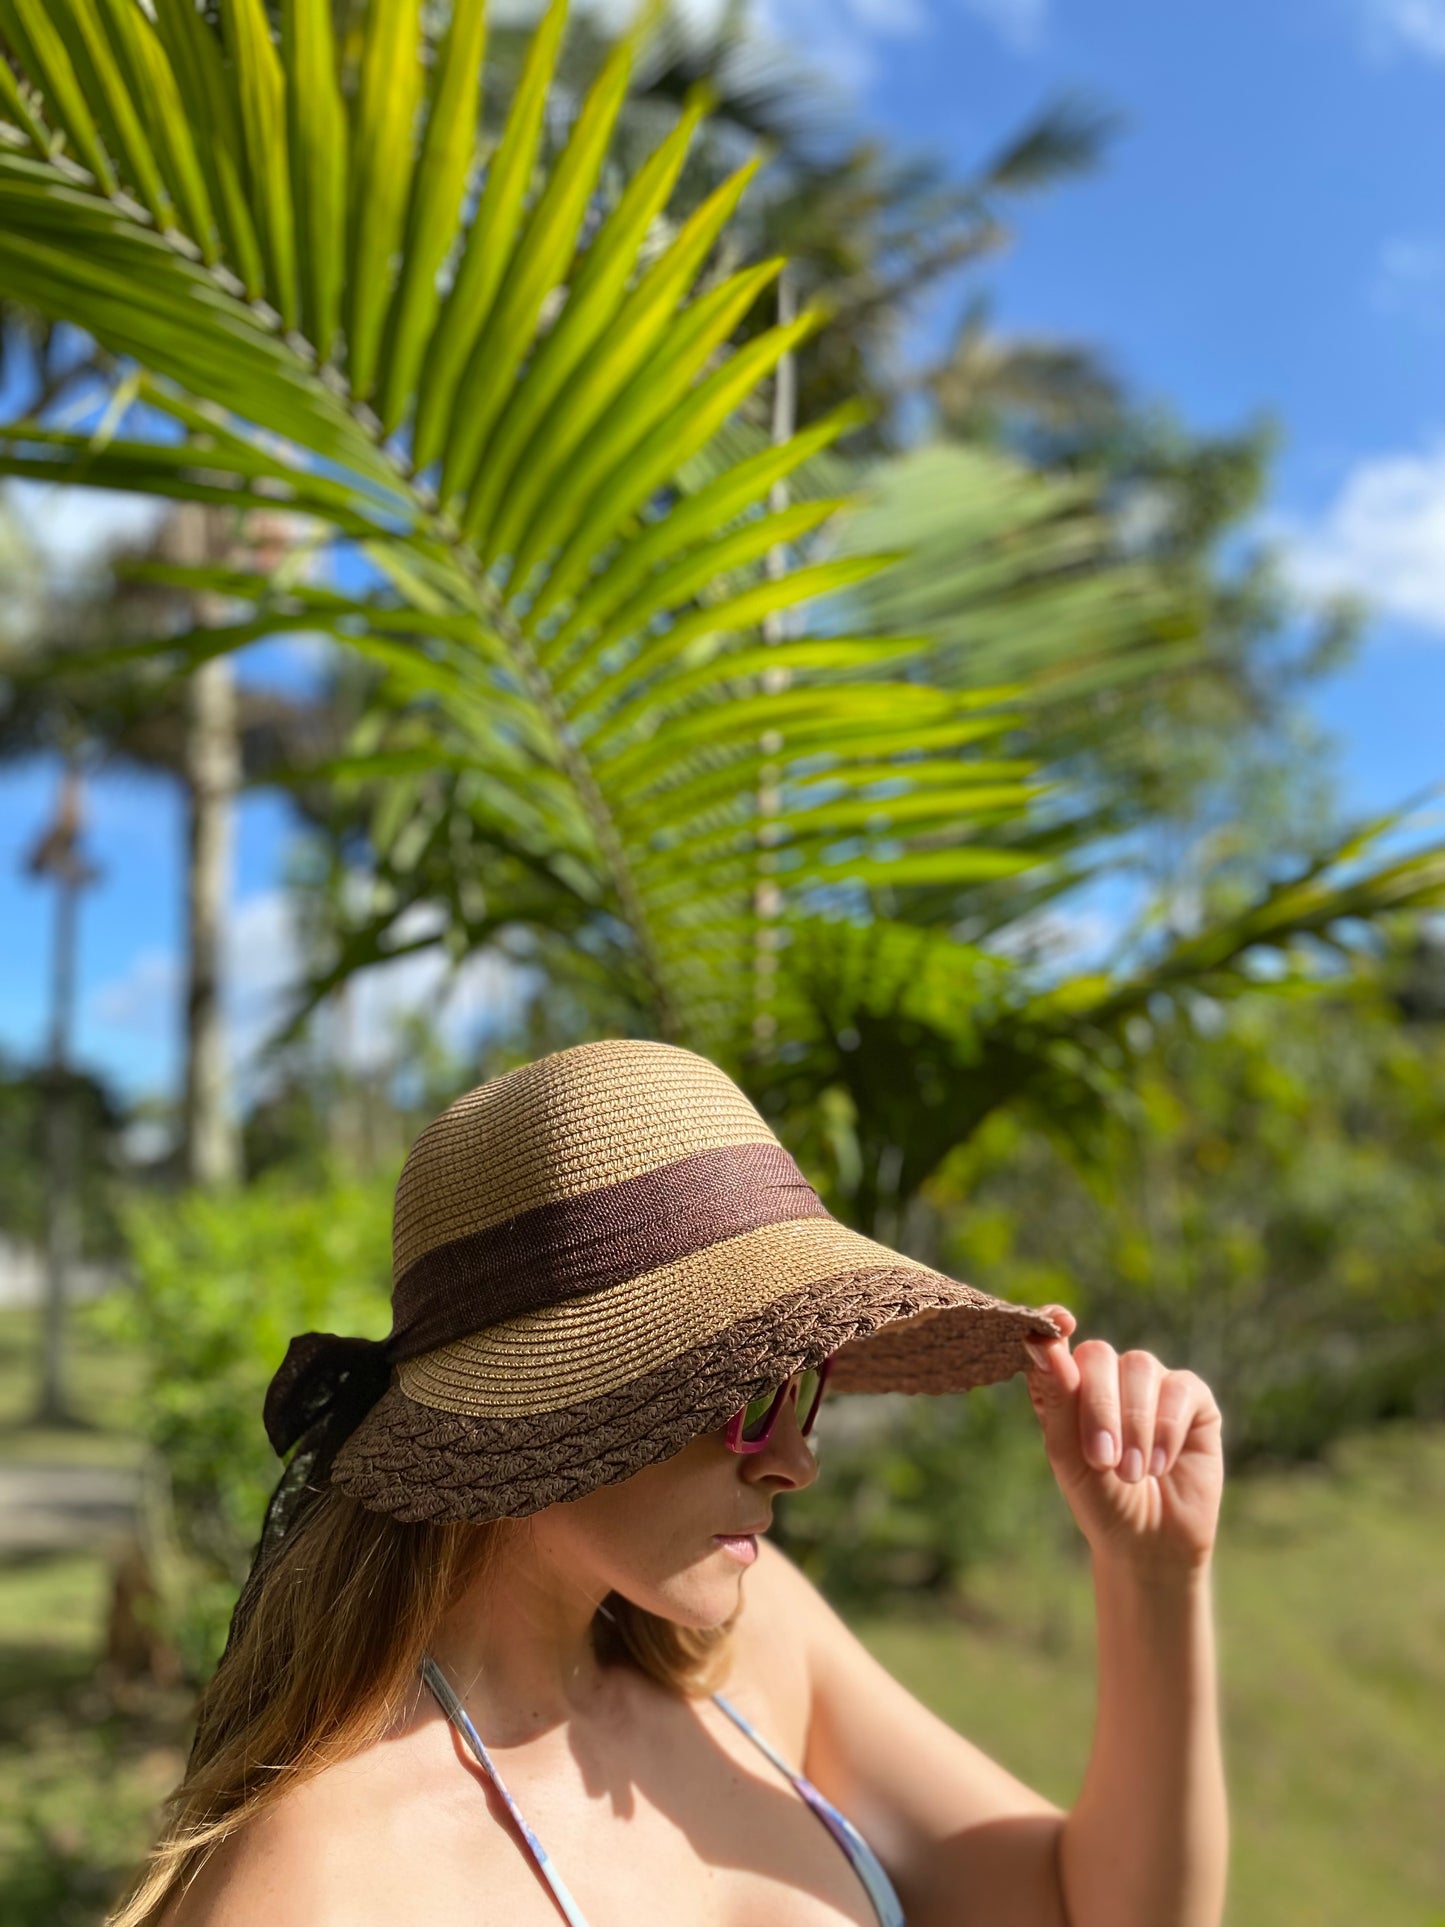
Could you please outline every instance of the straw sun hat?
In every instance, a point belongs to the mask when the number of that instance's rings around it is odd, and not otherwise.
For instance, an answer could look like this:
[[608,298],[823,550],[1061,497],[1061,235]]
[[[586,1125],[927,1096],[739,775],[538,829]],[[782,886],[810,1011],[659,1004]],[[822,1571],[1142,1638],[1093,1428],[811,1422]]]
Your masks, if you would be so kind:
[[452,1104],[416,1140],[398,1182],[394,1212],[393,1331],[381,1342],[310,1333],[293,1340],[266,1396],[266,1430],[279,1454],[298,1447],[282,1486],[332,1482],[370,1508],[408,1520],[485,1520],[524,1515],[631,1475],[721,1425],[750,1398],[834,1353],[833,1390],[944,1393],[1002,1380],[1025,1365],[1022,1336],[1056,1334],[1046,1314],[992,1297],[853,1231],[834,1219],[752,1103],[722,1070],[693,1051],[645,1040],[607,1040],[562,1050],[494,1078]]

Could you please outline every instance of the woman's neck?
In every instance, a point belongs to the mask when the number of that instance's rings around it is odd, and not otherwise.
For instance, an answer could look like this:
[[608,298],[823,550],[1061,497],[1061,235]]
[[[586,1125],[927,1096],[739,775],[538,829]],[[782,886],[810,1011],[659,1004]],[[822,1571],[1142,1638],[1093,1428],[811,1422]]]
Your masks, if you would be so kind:
[[485,1720],[498,1745],[516,1744],[546,1729],[600,1712],[615,1682],[594,1649],[593,1618],[606,1591],[554,1566],[525,1531],[507,1534],[495,1559],[448,1612],[430,1643],[429,1651],[475,1719]]

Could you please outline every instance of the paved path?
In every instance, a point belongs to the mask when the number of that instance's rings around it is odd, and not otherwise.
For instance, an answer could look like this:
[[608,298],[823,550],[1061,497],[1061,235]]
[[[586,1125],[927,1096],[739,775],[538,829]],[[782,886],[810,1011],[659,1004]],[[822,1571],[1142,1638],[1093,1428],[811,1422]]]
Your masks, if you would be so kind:
[[108,1551],[127,1537],[134,1519],[140,1480],[134,1468],[0,1462],[0,1560],[15,1554],[67,1550]]

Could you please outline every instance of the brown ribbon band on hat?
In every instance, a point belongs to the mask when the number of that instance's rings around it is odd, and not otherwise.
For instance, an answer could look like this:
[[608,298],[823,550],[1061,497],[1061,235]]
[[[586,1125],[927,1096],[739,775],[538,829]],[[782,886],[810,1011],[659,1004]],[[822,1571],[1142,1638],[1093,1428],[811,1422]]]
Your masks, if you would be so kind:
[[731,1237],[774,1223],[831,1215],[790,1154],[775,1142],[733,1144],[694,1153],[623,1180],[543,1205],[438,1246],[418,1258],[395,1282],[388,1352],[395,1362],[414,1357],[493,1323],[622,1283]]
[[393,1291],[393,1329],[385,1341],[310,1332],[294,1339],[268,1390],[264,1417],[273,1448],[282,1455],[307,1431],[324,1423],[332,1450],[383,1394],[393,1363],[415,1357],[498,1321],[604,1289],[764,1225],[831,1215],[790,1154],[776,1143],[742,1143],[690,1154],[641,1174],[542,1206],[431,1249],[404,1272]]

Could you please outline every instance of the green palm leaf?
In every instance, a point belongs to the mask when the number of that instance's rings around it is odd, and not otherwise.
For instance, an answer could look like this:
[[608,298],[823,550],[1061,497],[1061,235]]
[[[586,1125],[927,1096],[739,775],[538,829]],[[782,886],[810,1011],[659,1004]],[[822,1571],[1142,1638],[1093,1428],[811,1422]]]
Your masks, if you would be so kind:
[[[221,16],[230,60],[227,75],[236,106],[252,199],[251,206],[266,265],[267,295],[288,330],[299,323],[295,220],[290,191],[284,77],[261,0],[221,0]],[[91,0],[71,0],[79,13],[87,10]]]
[[337,74],[330,0],[285,0],[282,31],[285,61],[287,137],[302,275],[302,310],[306,329],[322,362],[329,360],[340,317],[340,299],[343,280],[346,195],[346,120]]
[[[128,12],[74,7],[61,0],[52,8],[52,18],[67,47],[76,77],[96,112],[97,119],[111,150],[122,158],[125,173],[158,227],[165,227],[170,220],[169,199],[161,179],[160,170],[142,122],[145,109],[137,98],[135,72],[124,72],[106,31],[107,21],[126,20]],[[122,43],[139,37],[121,32]]]
[[50,149],[56,136],[64,136],[81,164],[88,168],[103,192],[114,192],[117,178],[103,146],[95,118],[96,102],[87,100],[62,32],[42,0],[4,0],[0,5],[0,28],[28,81],[44,101],[44,123],[51,131],[44,144]]
[[[965,891],[1056,857],[1031,826],[1043,789],[1013,745],[1021,700],[1082,636],[1094,653],[1083,674],[1109,674],[1111,623],[1142,581],[1077,549],[1057,516],[1028,516],[1019,543],[1046,584],[1029,599],[990,543],[1006,511],[985,500],[997,474],[967,491],[980,536],[946,558],[988,671],[941,677],[932,624],[871,619],[894,540],[824,549],[837,494],[768,514],[769,490],[838,442],[861,416],[848,408],[772,448],[739,422],[762,382],[824,318],[818,311],[736,338],[782,263],[723,261],[727,230],[755,169],[744,165],[674,224],[668,209],[707,107],[695,96],[627,180],[609,160],[638,37],[617,44],[580,103],[553,90],[567,9],[553,0],[531,40],[500,139],[479,153],[477,118],[486,21],[480,0],[457,0],[433,60],[421,0],[371,0],[343,58],[328,0],[284,0],[276,33],[263,0],[221,0],[219,30],[188,0],[0,0],[0,120],[0,278],[10,299],[91,333],[138,379],[139,407],[92,440],[47,421],[0,430],[0,472],[306,513],[324,535],[356,543],[376,573],[365,595],[234,571],[170,572],[237,605],[226,624],[152,645],[175,671],[274,632],[322,632],[369,663],[374,703],[348,752],[290,780],[348,784],[369,798],[378,900],[341,942],[341,964],[394,951],[409,904],[443,903],[462,947],[515,918],[543,932],[584,933],[574,965],[624,984],[646,1023],[729,1056],[749,1036],[759,924],[843,904],[866,909],[878,887]],[[772,646],[758,632],[772,616],[827,597],[827,625]],[[1151,605],[1151,646],[1178,645],[1185,623]]]
[[445,449],[457,388],[471,350],[488,318],[508,265],[541,133],[543,118],[566,15],[565,0],[554,0],[532,42],[502,139],[491,161],[477,214],[469,229],[457,273],[429,345],[418,397],[412,462],[423,470]]
[[48,154],[51,143],[51,136],[36,116],[34,109],[7,62],[0,60],[0,117],[8,121],[40,151]]
[[371,0],[361,44],[360,74],[351,151],[349,263],[345,286],[349,385],[356,398],[369,398],[374,386],[384,323],[392,293],[393,259],[403,236],[413,164],[413,132],[424,75],[419,56],[420,0]]
[[540,195],[518,243],[494,307],[474,344],[458,386],[453,425],[448,437],[440,493],[445,502],[457,491],[470,491],[486,445],[520,366],[530,350],[544,298],[565,281],[581,225],[594,192],[627,85],[632,49],[624,40],[614,50],[580,110],[566,146]]
[[[184,104],[184,121],[193,136],[198,159],[207,173],[211,202],[220,225],[226,259],[250,299],[263,293],[264,275],[260,245],[248,193],[241,127],[220,44],[189,0],[155,0],[155,21],[164,56],[160,64],[169,66],[175,89]],[[189,233],[208,261],[213,258],[208,234]]]
[[413,180],[401,275],[390,317],[383,361],[381,416],[384,433],[390,434],[400,425],[413,396],[421,361],[437,314],[437,279],[454,238],[474,155],[486,26],[484,0],[456,0],[438,61],[424,138]]

